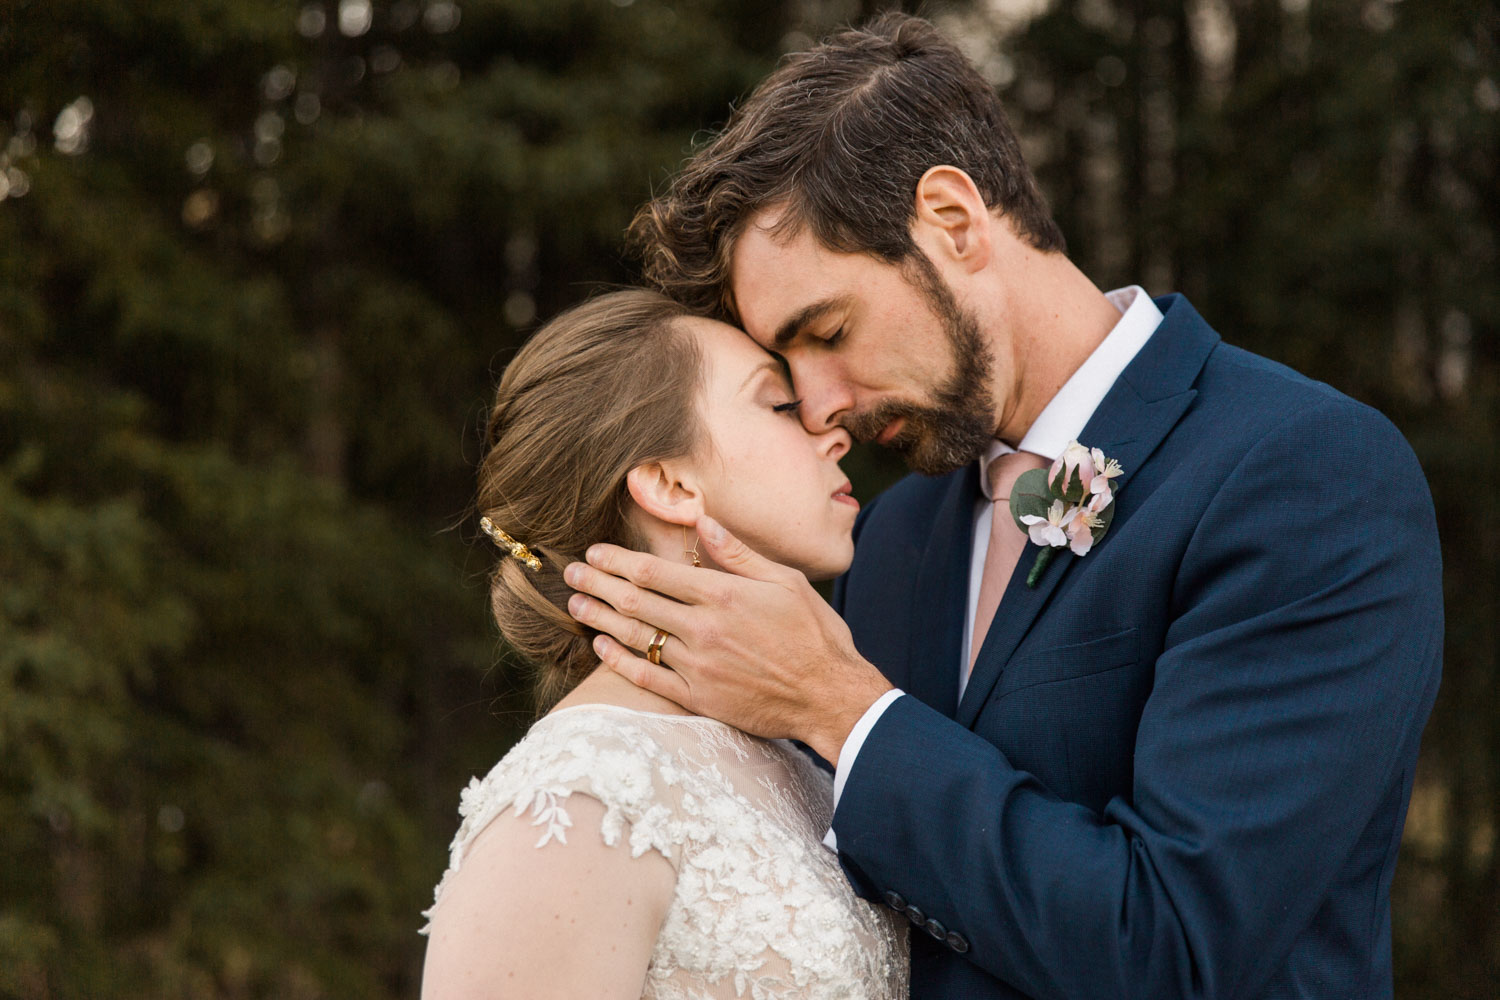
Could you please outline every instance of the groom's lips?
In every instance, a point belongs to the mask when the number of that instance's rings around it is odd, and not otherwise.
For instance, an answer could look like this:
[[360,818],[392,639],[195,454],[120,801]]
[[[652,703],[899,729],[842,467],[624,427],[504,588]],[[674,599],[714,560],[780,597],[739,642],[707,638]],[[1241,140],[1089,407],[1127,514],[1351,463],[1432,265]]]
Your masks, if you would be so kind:
[[889,444],[900,432],[904,426],[905,418],[897,418],[890,423],[876,436],[874,440],[876,444],[883,445]]

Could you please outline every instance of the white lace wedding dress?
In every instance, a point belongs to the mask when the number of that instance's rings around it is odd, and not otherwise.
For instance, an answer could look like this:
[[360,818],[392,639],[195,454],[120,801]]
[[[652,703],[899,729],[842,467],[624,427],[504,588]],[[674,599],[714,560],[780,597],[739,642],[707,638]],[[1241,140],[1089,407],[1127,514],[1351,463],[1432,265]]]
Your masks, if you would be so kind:
[[861,899],[851,891],[833,854],[820,844],[831,814],[831,778],[788,742],[762,740],[705,717],[652,714],[606,705],[578,705],[545,715],[483,780],[473,780],[461,796],[461,826],[452,844],[449,870],[436,894],[440,903],[445,882],[461,867],[468,847],[490,822],[510,808],[533,819],[537,850],[567,850],[569,839],[598,833],[574,828],[568,812],[571,795],[591,796],[605,806],[601,832],[606,845],[622,844],[634,857],[657,850],[676,871],[675,892],[651,957],[643,996],[660,1000],[747,998],[751,1000],[893,1000],[907,996],[906,921]]

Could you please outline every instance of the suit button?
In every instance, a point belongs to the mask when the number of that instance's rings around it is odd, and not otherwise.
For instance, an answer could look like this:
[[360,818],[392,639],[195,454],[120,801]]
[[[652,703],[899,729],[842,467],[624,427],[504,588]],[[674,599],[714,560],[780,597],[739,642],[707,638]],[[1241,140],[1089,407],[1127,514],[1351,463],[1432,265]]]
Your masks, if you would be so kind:
[[899,912],[904,912],[907,905],[906,900],[898,893],[894,891],[887,891],[884,897],[886,903],[893,909]]
[[945,941],[948,933],[944,925],[935,919],[927,921],[926,929],[929,934],[940,942]]
[[949,947],[953,949],[956,953],[962,954],[967,952],[970,946],[967,940],[960,934],[956,932],[949,932],[946,936],[945,940]]
[[914,905],[907,908],[906,913],[910,920],[915,924],[919,926],[924,926],[926,922],[926,917],[921,909]]

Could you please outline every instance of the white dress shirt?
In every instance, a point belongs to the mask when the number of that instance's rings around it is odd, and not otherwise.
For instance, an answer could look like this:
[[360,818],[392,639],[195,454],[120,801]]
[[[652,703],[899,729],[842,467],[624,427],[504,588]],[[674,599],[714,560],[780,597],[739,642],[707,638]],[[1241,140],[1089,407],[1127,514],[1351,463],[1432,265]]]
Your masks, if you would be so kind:
[[[1112,386],[1161,323],[1163,314],[1139,285],[1107,292],[1107,298],[1122,312],[1121,318],[1102,342],[1066,382],[1038,416],[1015,448],[997,439],[979,460],[979,479],[983,496],[976,501],[967,606],[959,661],[952,666],[959,674],[958,696],[961,700],[968,680],[972,631],[991,531],[993,503],[986,469],[996,456],[1015,450],[1028,451],[1053,461],[1080,434]],[[867,736],[889,705],[905,693],[896,688],[879,698],[857,722],[842,747],[836,766],[833,790],[835,809],[855,760]],[[823,841],[829,848],[836,849],[836,836],[830,827]]]

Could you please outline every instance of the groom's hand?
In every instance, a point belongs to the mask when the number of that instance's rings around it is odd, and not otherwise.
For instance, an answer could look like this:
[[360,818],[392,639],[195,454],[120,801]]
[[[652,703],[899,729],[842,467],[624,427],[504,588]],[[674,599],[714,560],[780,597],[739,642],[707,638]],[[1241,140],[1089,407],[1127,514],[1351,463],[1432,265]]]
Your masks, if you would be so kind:
[[[706,516],[697,523],[708,556],[727,572],[686,566],[612,545],[594,545],[587,553],[588,564],[569,564],[564,578],[578,593],[569,600],[569,611],[578,621],[601,632],[593,644],[602,661],[625,678],[690,710],[762,736],[798,738],[833,764],[856,721],[891,686],[875,667],[856,653],[848,627],[798,572],[762,558]],[[659,627],[670,634],[660,651],[662,666],[653,665],[635,651],[646,649]]]

